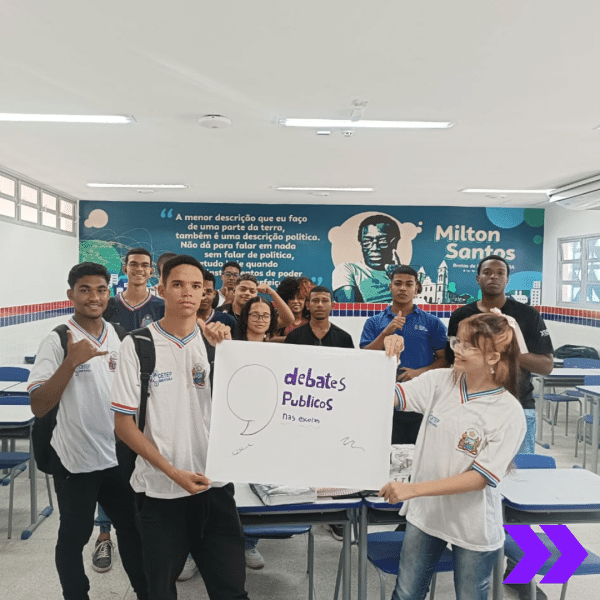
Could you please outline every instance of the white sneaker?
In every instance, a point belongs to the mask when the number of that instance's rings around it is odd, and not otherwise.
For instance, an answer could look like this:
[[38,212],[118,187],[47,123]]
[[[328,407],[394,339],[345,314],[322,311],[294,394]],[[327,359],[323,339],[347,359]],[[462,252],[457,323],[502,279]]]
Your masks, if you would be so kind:
[[245,550],[245,558],[246,566],[251,569],[257,570],[262,569],[265,565],[265,561],[263,557],[259,551],[255,548]]
[[184,566],[182,571],[176,580],[181,581],[185,581],[191,579],[195,574],[198,570],[195,562],[191,555],[188,555]]

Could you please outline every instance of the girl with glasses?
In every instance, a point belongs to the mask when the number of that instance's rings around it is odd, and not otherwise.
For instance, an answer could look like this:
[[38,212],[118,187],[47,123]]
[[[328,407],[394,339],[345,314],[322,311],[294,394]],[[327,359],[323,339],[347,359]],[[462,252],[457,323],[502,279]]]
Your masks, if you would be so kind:
[[[428,371],[410,382],[396,384],[395,409],[421,412],[425,417],[416,442],[413,472],[410,483],[389,482],[378,493],[391,503],[404,502],[401,513],[406,515],[407,524],[393,600],[420,600],[425,599],[437,561],[447,544],[451,544],[454,562],[454,582],[457,600],[487,600],[492,569],[504,544],[504,535],[501,500],[497,485],[508,469],[525,435],[526,425],[523,410],[518,400],[519,354],[518,325],[502,314],[484,313],[467,318],[459,324],[457,335],[451,342],[456,358],[453,368]],[[385,339],[386,354],[399,356],[404,346],[401,336],[393,335]]]

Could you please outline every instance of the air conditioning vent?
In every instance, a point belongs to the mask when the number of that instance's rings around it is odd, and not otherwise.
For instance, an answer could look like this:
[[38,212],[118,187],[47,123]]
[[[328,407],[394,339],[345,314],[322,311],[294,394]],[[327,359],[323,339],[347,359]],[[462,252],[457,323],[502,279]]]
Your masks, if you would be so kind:
[[600,175],[595,177],[582,180],[554,190],[549,193],[549,199],[551,203],[555,203],[564,208],[575,210],[600,210]]

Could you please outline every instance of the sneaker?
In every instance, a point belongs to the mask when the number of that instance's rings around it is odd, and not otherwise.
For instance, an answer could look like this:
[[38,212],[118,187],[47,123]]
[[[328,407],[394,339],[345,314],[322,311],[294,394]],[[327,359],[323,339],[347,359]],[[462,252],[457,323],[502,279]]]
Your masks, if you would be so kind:
[[102,541],[97,541],[92,556],[92,566],[95,571],[101,573],[109,571],[112,567],[112,559],[113,543],[109,540],[104,540]]
[[177,579],[179,581],[185,581],[191,579],[198,571],[197,565],[191,555],[188,555],[184,566],[180,574]]
[[255,548],[245,549],[245,558],[246,566],[251,569],[258,570],[262,569],[265,565],[265,561],[263,557],[259,551]]
[[343,526],[338,524],[332,525],[334,524],[326,525],[326,529],[328,529],[331,535],[335,540],[339,541],[343,541]]

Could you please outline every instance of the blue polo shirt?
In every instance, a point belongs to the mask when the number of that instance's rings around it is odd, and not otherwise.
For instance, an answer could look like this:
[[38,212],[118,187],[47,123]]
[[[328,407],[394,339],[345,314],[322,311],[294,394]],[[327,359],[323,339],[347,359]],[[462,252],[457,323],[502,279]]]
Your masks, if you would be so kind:
[[[401,367],[416,369],[431,365],[434,361],[434,351],[445,349],[447,341],[447,329],[440,319],[422,310],[415,305],[412,312],[406,315],[406,321],[402,329],[398,329],[394,332],[404,338],[405,348],[401,355]],[[392,312],[390,304],[384,311],[369,318],[364,325],[360,341],[360,348],[363,348],[375,340],[378,336],[397,315]]]

